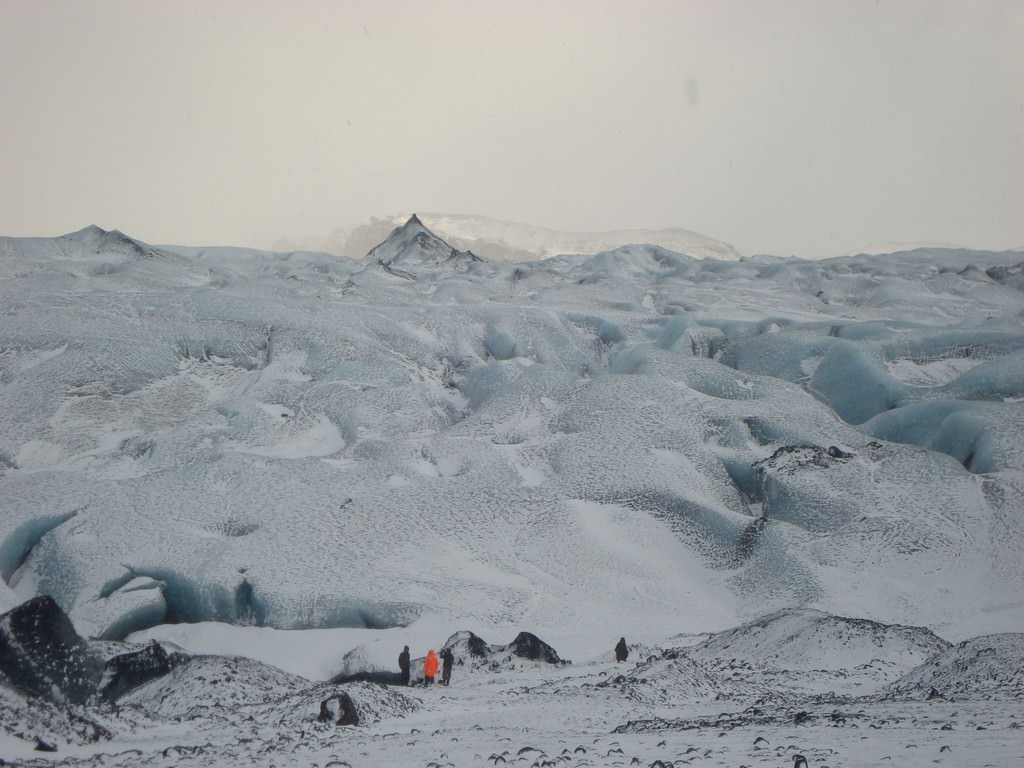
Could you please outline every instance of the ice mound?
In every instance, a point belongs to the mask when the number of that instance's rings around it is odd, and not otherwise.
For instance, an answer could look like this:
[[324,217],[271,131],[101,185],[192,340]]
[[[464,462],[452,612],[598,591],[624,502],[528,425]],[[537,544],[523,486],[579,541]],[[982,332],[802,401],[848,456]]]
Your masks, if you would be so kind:
[[701,699],[720,699],[735,695],[763,693],[753,686],[725,675],[715,674],[708,666],[689,657],[684,650],[670,649],[638,663],[632,668],[617,674],[611,674],[593,685],[598,689],[606,689],[627,700],[650,706],[665,707],[677,706],[683,702]]
[[887,690],[888,695],[897,698],[942,698],[958,701],[969,699],[995,699],[1019,701],[1024,700],[1024,633],[1007,633],[972,638],[944,650],[891,684]]
[[734,660],[750,662],[762,667],[795,670],[851,669],[880,659],[909,669],[938,653],[948,649],[951,645],[925,628],[883,624],[869,620],[840,617],[809,609],[783,610],[716,635],[687,650],[692,658],[706,660]]
[[123,706],[136,706],[152,716],[162,718],[216,718],[221,711],[236,710],[240,707],[270,703],[301,692],[310,687],[309,681],[262,663],[241,657],[199,656],[175,657],[173,667],[170,673],[128,692],[118,702]]

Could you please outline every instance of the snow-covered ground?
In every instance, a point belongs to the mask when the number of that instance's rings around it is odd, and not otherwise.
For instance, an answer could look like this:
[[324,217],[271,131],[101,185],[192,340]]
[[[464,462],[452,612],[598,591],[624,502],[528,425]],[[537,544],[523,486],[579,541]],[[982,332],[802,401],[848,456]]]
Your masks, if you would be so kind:
[[[270,656],[286,667],[302,654],[329,656],[357,638],[353,635],[301,632],[295,644],[264,645],[265,635],[252,631],[221,632],[210,625],[192,628],[191,640],[232,656],[181,655],[171,672],[127,692],[114,707],[94,705],[55,706],[0,686],[0,719],[7,735],[2,741],[5,759],[24,766],[304,765],[327,766],[629,765],[790,766],[798,753],[812,766],[931,765],[966,766],[1017,765],[1024,757],[1019,704],[1024,696],[1024,645],[1021,634],[986,636],[953,647],[923,628],[890,626],[799,610],[782,612],[713,636],[666,638],[664,645],[633,644],[628,661],[615,662],[610,651],[560,664],[531,661],[500,652],[476,660],[455,637],[456,661],[450,685],[406,688],[367,682],[317,683],[247,658]],[[334,696],[347,693],[361,721],[356,726],[335,725]],[[44,754],[36,750],[36,738],[58,751]],[[331,719],[318,720],[324,702]]]
[[[120,711],[82,711],[109,732],[93,743],[58,713],[2,684],[0,758],[92,764],[330,764],[332,756],[354,765],[640,764],[791,765],[794,751],[817,765],[1008,765],[1021,760],[1020,722],[1024,472],[1024,253],[936,249],[818,261],[764,257],[724,260],[647,243],[518,263],[489,260],[411,220],[363,259],[321,253],[156,247],[98,227],[52,239],[0,238],[0,613],[38,594],[52,595],[81,635],[111,648],[152,640],[203,657],[128,694]],[[366,717],[355,729],[315,723],[337,674],[393,669],[403,644],[420,656],[461,630],[501,644],[532,631],[573,663],[555,667],[524,662],[457,672],[452,688],[399,690],[358,682],[344,685]],[[612,662],[611,647],[624,634],[635,649],[628,663]],[[61,742],[52,759],[33,750],[35,737]]]

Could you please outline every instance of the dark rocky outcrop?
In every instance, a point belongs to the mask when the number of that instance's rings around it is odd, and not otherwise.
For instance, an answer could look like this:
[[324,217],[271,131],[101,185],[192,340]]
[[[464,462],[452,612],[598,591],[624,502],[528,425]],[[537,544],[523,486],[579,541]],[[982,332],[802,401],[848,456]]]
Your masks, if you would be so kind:
[[1024,262],[1014,265],[997,265],[990,267],[985,270],[985,274],[997,283],[1024,291]]
[[355,704],[349,695],[345,692],[341,692],[321,701],[318,718],[319,722],[333,722],[337,725],[359,725],[360,719]]
[[368,682],[383,685],[401,685],[401,673],[387,670],[366,670],[353,673],[344,672],[331,678],[328,682],[334,685],[338,685],[356,682]]
[[146,647],[108,659],[105,665],[103,679],[100,685],[100,694],[109,701],[114,701],[128,691],[151,680],[165,675],[171,671],[171,661],[166,651],[155,641],[151,641]]
[[825,469],[833,466],[834,462],[847,460],[854,455],[834,445],[824,448],[817,446],[808,446],[786,445],[776,449],[772,455],[753,464],[754,471],[760,476],[773,472],[784,474],[792,474],[806,467],[813,467]]
[[481,638],[472,632],[464,630],[451,635],[442,648],[450,648],[454,651],[460,651],[465,655],[479,659],[485,659],[492,653],[492,647]]
[[114,656],[104,661],[104,655],[92,644],[78,634],[69,618],[51,596],[38,596],[0,616],[0,679],[28,695],[41,697],[59,704],[81,704],[98,694],[108,701],[114,701],[131,689],[170,672],[172,664],[165,650],[155,641],[143,648]]
[[95,693],[102,677],[104,666],[103,659],[75,630],[69,618],[51,596],[40,596],[23,603],[0,616],[0,675],[13,685],[29,694],[40,696],[58,702],[82,703]]
[[416,275],[401,267],[444,267],[448,269],[464,270],[469,265],[483,260],[471,251],[461,251],[453,247],[428,229],[414,213],[404,224],[392,230],[386,239],[371,249],[367,255],[367,260],[375,262],[388,274],[415,281]]
[[531,633],[527,632],[520,632],[512,642],[505,646],[505,651],[515,656],[531,660],[540,661],[551,664],[561,664],[562,662],[555,649]]
[[509,643],[504,645],[490,644],[470,631],[461,631],[452,635],[441,648],[451,648],[455,655],[457,664],[461,664],[465,659],[472,666],[487,666],[491,668],[497,668],[516,659],[520,659],[552,664],[564,664],[569,662],[561,659],[555,649],[532,633],[522,631]]

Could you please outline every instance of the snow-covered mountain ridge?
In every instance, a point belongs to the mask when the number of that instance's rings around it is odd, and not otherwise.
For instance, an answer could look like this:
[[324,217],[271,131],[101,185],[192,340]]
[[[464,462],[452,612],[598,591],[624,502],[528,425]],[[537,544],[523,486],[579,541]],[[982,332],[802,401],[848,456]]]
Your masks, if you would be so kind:
[[[599,232],[569,232],[502,220],[480,215],[433,213],[413,213],[432,231],[456,249],[473,252],[486,259],[502,261],[533,261],[565,254],[591,254],[633,244],[655,245],[697,258],[737,260],[741,255],[726,243],[677,227],[658,229],[615,229]],[[339,229],[326,238],[297,241],[281,241],[277,247],[282,250],[319,250],[356,258],[362,257],[387,237],[388,233],[408,220],[410,213],[380,217]]]
[[413,275],[400,267],[416,268],[424,266],[433,267],[444,266],[451,269],[461,269],[481,259],[470,251],[460,251],[450,245],[432,232],[421,222],[417,216],[413,215],[402,225],[396,228],[381,242],[369,251],[366,257],[366,261],[375,261],[391,274],[415,279]]

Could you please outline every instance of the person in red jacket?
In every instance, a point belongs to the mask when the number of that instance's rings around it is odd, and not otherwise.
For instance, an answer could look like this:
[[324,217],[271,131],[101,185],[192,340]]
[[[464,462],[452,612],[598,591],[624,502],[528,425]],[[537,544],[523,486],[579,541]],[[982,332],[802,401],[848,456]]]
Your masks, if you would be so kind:
[[427,686],[433,683],[438,667],[438,658],[435,653],[434,649],[429,649],[423,665],[424,679],[424,685]]

